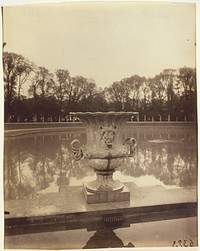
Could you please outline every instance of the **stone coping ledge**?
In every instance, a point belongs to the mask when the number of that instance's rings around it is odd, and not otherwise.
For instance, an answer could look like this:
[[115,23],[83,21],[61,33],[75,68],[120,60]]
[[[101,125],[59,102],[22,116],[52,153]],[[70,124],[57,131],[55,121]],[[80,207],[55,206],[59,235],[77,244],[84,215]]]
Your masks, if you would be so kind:
[[114,219],[120,216],[122,219],[119,227],[124,227],[134,223],[190,217],[197,216],[197,193],[196,188],[192,188],[188,189],[184,188],[171,189],[167,189],[161,186],[138,187],[133,183],[127,182],[129,183],[125,183],[131,193],[130,201],[120,202],[115,202],[96,204],[86,204],[84,197],[82,186],[73,186],[61,189],[59,193],[39,194],[32,199],[8,201],[5,201],[5,210],[7,213],[5,216],[5,235],[28,234],[26,233],[55,231],[86,228],[89,230],[105,227],[102,219],[105,217],[110,217]]
[[5,129],[4,134],[5,138],[15,137],[28,135],[43,134],[55,132],[59,132],[70,131],[73,133],[74,132],[81,131],[81,132],[83,131],[83,127],[79,127],[75,126],[77,127],[65,127],[47,128],[38,128],[24,129],[6,130]]
[[[5,138],[9,137],[13,137],[27,135],[42,133],[56,132],[69,131],[69,130],[73,132],[78,130],[82,132],[85,130],[84,125],[80,122],[55,122],[57,123],[51,122],[41,122],[39,123],[8,123],[4,124],[4,134]],[[174,129],[175,128],[179,130],[188,130],[188,128],[196,129],[196,124],[193,122],[130,122],[130,121],[126,123],[127,128],[128,127],[133,127],[137,130],[138,129],[146,128],[150,129],[157,128],[163,129],[161,128],[166,128],[170,130],[170,128]]]

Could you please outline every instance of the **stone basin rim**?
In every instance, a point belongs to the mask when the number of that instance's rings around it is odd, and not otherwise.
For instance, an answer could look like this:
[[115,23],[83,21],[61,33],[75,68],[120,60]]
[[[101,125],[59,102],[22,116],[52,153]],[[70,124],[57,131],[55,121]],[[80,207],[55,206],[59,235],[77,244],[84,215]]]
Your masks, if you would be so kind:
[[121,115],[136,115],[140,114],[137,112],[124,112],[122,111],[118,112],[110,111],[108,112],[70,112],[70,115],[78,115],[76,116],[81,115],[114,115],[116,116]]

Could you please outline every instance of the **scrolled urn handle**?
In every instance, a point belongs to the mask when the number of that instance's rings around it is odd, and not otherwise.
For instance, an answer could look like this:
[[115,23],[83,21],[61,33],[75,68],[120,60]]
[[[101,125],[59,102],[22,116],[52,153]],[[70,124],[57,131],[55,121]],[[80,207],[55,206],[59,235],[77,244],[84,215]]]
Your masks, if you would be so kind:
[[129,147],[130,151],[130,156],[134,155],[135,148],[137,145],[137,140],[135,138],[131,137],[127,138],[124,142],[124,145],[127,145]]
[[81,142],[77,139],[74,139],[71,143],[70,145],[74,154],[74,159],[78,161],[79,160],[83,157],[82,146]]

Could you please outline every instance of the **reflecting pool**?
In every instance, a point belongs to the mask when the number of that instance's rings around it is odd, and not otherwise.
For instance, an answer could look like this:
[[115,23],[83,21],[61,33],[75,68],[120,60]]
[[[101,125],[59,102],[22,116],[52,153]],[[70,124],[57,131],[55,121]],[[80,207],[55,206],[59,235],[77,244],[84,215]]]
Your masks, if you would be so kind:
[[[4,190],[5,200],[13,200],[31,198],[40,193],[47,193],[58,192],[70,186],[81,185],[83,181],[93,180],[95,175],[92,169],[87,166],[87,162],[83,160],[77,161],[74,160],[70,146],[71,141],[76,138],[82,142],[86,142],[86,136],[84,130],[76,132],[66,130],[59,133],[54,132],[41,134],[28,135],[21,137],[15,137],[5,138],[4,165]],[[196,131],[193,126],[185,128],[171,127],[141,127],[127,126],[123,138],[132,137],[136,138],[138,143],[134,157],[124,159],[117,170],[114,174],[114,178],[119,179],[124,182],[132,181],[138,186],[161,185],[169,188],[180,187],[192,187],[197,185],[197,148]]]

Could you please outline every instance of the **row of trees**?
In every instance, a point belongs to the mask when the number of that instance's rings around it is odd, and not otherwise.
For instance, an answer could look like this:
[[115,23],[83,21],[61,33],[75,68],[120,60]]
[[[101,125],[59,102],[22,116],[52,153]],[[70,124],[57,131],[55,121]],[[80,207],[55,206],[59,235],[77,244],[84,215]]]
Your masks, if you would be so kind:
[[[163,116],[170,115],[173,121],[179,116],[179,120],[185,117],[189,120],[194,120],[196,116],[196,69],[185,67],[178,69],[165,69],[159,74],[152,78],[147,78],[136,75],[131,76],[118,81],[103,89],[97,87],[94,80],[79,76],[72,77],[67,69],[57,69],[54,74],[44,67],[38,67],[23,56],[14,53],[4,52],[3,57],[4,83],[5,105],[5,122],[16,121],[32,121],[34,117],[38,121],[61,121],[72,111],[107,111],[111,110],[118,111],[138,111],[141,117],[145,115],[152,116]],[[25,84],[29,86],[27,95],[22,95],[22,90]]]

